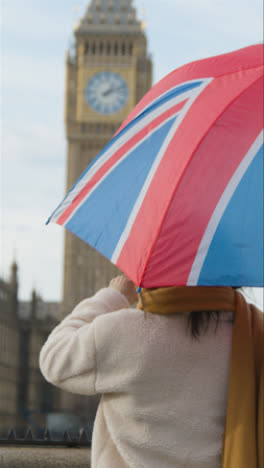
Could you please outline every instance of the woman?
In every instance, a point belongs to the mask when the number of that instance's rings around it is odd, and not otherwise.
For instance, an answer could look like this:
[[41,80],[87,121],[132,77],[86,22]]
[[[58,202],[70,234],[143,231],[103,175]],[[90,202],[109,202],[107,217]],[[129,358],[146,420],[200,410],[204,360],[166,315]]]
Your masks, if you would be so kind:
[[101,290],[92,298],[84,300],[51,333],[40,354],[40,369],[48,381],[65,390],[84,395],[102,394],[95,422],[92,445],[92,468],[259,468],[263,462],[261,445],[259,437],[263,428],[260,415],[261,408],[260,371],[263,361],[262,356],[261,313],[247,304],[241,294],[230,288],[201,288],[175,287],[141,291],[141,298],[137,309],[130,307],[137,299],[135,287],[127,277],[121,276],[111,281],[109,287]]

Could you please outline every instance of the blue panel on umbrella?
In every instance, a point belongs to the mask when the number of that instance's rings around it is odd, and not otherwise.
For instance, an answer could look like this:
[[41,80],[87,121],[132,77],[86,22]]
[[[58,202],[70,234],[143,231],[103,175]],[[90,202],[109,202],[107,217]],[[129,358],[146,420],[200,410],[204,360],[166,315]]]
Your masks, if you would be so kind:
[[67,228],[94,247],[110,260],[127,222],[136,201],[152,166],[159,151],[176,118],[175,117],[160,128],[139,146],[128,155],[100,184],[78,210],[66,225]]
[[218,226],[199,277],[198,285],[221,285],[244,286],[256,286],[261,287],[264,285],[263,272],[263,145],[256,155],[243,177],[228,205]]

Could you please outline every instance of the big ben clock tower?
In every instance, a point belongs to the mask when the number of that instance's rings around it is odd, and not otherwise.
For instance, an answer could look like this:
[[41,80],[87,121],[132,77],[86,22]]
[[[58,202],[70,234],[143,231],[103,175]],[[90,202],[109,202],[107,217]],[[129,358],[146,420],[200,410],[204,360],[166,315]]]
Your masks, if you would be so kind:
[[[131,110],[152,85],[152,63],[147,54],[147,41],[141,24],[138,20],[131,0],[91,0],[86,12],[75,32],[75,46],[74,53],[67,53],[66,107],[66,128],[68,145],[67,166],[67,190],[69,190],[88,165],[108,142]],[[64,267],[63,316],[69,313],[80,300],[91,295],[101,287],[106,286],[111,278],[117,274],[118,270],[110,262],[68,231],[65,236]]]

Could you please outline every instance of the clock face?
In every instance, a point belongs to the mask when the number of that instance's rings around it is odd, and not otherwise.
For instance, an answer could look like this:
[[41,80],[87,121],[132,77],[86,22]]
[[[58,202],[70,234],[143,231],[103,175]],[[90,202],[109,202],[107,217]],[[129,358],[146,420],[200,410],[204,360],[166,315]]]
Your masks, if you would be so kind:
[[118,74],[108,71],[110,72],[101,72],[94,75],[88,83],[85,90],[85,98],[90,107],[95,111],[100,114],[108,115],[113,114],[121,110],[127,102],[128,98],[128,87],[126,81]]

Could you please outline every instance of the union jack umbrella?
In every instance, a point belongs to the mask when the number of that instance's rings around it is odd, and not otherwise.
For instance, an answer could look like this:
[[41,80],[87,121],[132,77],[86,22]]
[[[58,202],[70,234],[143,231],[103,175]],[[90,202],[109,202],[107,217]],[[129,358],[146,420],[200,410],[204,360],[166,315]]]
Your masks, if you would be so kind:
[[136,106],[114,137],[85,171],[53,214],[49,220],[67,228],[96,249],[115,264],[136,284],[146,288],[179,285],[197,285],[264,286],[263,271],[263,44],[258,44],[230,53],[190,63],[174,71],[153,87]]

